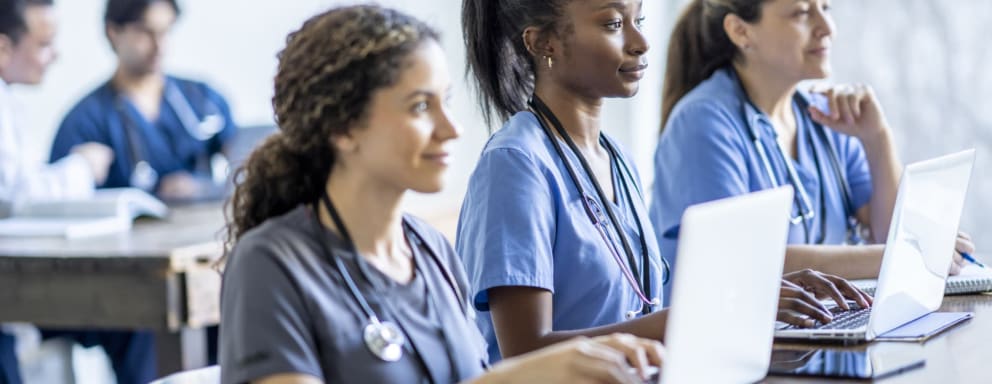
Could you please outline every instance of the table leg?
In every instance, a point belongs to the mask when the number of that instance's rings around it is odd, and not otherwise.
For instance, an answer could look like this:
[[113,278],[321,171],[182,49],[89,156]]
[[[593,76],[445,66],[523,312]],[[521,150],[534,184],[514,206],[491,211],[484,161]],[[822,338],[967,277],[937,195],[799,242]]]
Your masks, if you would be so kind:
[[178,332],[156,332],[156,338],[158,369],[162,376],[180,371],[204,367],[207,365],[207,333],[205,328],[183,328]]

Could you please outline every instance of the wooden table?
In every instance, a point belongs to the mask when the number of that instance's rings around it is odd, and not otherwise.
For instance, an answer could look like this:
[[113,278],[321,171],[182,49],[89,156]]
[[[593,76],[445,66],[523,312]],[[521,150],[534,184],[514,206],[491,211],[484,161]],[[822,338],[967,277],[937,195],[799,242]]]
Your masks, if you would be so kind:
[[221,253],[220,235],[224,221],[220,204],[173,207],[167,220],[138,220],[131,232],[73,240],[58,238],[0,238],[0,322],[27,322],[50,328],[109,328],[150,330],[156,333],[159,369],[162,374],[205,366],[207,356],[204,326],[219,324],[219,301],[220,275],[212,266]]
[[[940,311],[965,312],[975,312],[974,318],[943,333],[923,343],[914,343],[919,349],[919,354],[926,359],[924,366],[880,380],[883,383],[934,383],[941,384],[964,383],[992,383],[992,295],[968,295],[964,296],[946,296]],[[824,379],[812,379],[785,377],[768,377],[763,383],[839,383],[843,381]],[[796,344],[776,344],[776,348],[795,348]],[[866,346],[860,346],[836,349],[864,350]]]

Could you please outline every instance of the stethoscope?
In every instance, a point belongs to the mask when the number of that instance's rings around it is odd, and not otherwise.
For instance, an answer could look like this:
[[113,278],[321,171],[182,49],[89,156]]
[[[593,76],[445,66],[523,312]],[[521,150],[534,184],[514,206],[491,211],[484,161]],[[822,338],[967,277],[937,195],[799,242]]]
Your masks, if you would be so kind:
[[[611,142],[601,135],[599,141],[606,148],[613,162],[620,164],[624,172],[620,172],[621,185],[628,203],[634,213],[634,219],[638,230],[642,257],[641,264],[644,268],[639,274],[633,251],[625,232],[610,204],[601,204],[586,192],[572,165],[555,136],[543,120],[549,120],[559,135],[563,138],[573,153],[578,159],[584,171],[589,177],[600,201],[605,202],[609,200],[596,179],[592,177],[593,173],[587,161],[555,115],[538,96],[534,95],[529,103],[542,129],[553,145],[557,154],[565,165],[570,177],[582,198],[583,204],[587,214],[608,247],[615,261],[640,301],[640,309],[625,312],[625,318],[632,319],[639,314],[649,314],[653,308],[662,305],[658,297],[648,299],[648,294],[652,291],[649,265],[657,267],[650,258],[646,238],[627,180],[634,180],[633,173]],[[612,238],[607,232],[607,225],[611,226],[619,236],[627,259],[625,264]],[[670,267],[667,261],[662,258],[663,268],[663,285],[668,283]],[[630,182],[640,195],[635,182]],[[605,207],[605,218],[601,207]],[[636,280],[640,274],[640,285]]]
[[[408,344],[417,357],[422,369],[430,375],[431,371],[425,357],[418,350],[412,339],[408,341],[404,334],[407,333],[402,324],[380,319],[371,307],[340,258],[334,256],[324,241],[319,241],[325,255],[333,264],[343,279],[350,294],[358,304],[367,320],[363,330],[363,340],[368,350],[379,359],[386,362],[396,362],[402,358],[404,347]],[[452,273],[418,232],[404,219],[403,226],[406,237],[411,244],[411,248],[419,247],[426,250],[430,257],[442,273],[461,307],[463,316],[469,319],[468,304],[461,292]],[[358,257],[360,256],[351,236],[326,191],[321,197],[322,201],[347,248]],[[441,317],[441,308],[436,305],[430,292],[433,290],[430,280],[420,268],[419,263],[415,263],[417,273],[421,275],[427,285],[427,298],[429,307],[434,308]],[[454,350],[453,341],[446,330],[442,325],[441,332],[450,353]],[[321,232],[328,231],[319,223],[318,204],[314,204],[315,218],[314,222]],[[484,370],[489,368],[488,362],[481,358],[480,363]],[[452,364],[457,367],[457,363],[452,360]],[[432,381],[439,381],[432,377]]]
[[[775,138],[778,159],[786,167],[788,181],[797,192],[795,198],[799,214],[790,217],[790,222],[794,225],[803,224],[806,244],[823,244],[826,237],[826,193],[819,150],[811,134],[806,134],[807,144],[812,152],[820,189],[819,220],[821,231],[815,242],[811,240],[812,224],[817,215],[810,198],[790,159],[785,155],[786,151],[782,143]],[[838,156],[828,137],[822,124],[812,121],[814,134],[826,148],[831,167],[837,183],[841,189],[841,195],[847,229],[846,240],[848,244],[859,244],[863,242],[859,235],[857,219],[853,216],[854,210],[849,187],[845,175],[841,170]],[[745,102],[742,106],[742,115],[748,127],[747,131],[768,178],[773,188],[783,185],[776,174],[761,138],[761,119],[767,119],[747,96],[738,78],[738,83]],[[805,111],[810,103],[801,95],[797,93],[794,98],[801,111]],[[751,108],[755,113],[748,113]]]
[[[203,96],[204,116],[201,120],[194,110],[190,101],[173,81],[167,80],[162,94],[166,102],[176,113],[186,132],[199,141],[204,141],[213,137],[222,130],[225,124],[225,119],[218,106],[207,98]],[[139,135],[137,127],[127,108],[127,101],[125,96],[120,94],[116,97],[115,106],[123,121],[131,159],[132,169],[129,184],[134,187],[147,191],[152,191],[159,178],[159,174],[148,162],[147,149]]]

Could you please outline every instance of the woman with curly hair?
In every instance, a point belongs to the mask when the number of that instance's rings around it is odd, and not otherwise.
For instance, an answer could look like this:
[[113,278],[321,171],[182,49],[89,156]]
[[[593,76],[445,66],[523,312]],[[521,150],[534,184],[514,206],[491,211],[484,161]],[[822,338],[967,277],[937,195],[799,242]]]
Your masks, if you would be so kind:
[[474,324],[466,295],[469,289],[459,259],[440,233],[419,219],[400,213],[400,200],[405,191],[435,192],[441,189],[448,158],[446,146],[460,134],[444,104],[451,83],[436,31],[401,12],[373,6],[355,6],[335,9],[314,17],[289,36],[280,57],[273,102],[280,131],[267,139],[236,174],[237,187],[231,202],[232,214],[228,226],[228,257],[223,279],[220,359],[223,383],[400,382],[448,383],[468,380],[510,382],[638,382],[628,368],[660,364],[661,344],[625,335],[576,340],[503,362],[486,373],[486,345]]

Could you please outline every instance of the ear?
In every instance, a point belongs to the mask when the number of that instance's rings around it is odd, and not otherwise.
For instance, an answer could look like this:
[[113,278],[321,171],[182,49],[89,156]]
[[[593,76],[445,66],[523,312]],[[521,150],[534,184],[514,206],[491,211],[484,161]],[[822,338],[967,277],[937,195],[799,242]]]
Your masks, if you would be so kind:
[[541,58],[554,55],[555,51],[554,45],[552,43],[550,34],[537,27],[532,26],[526,28],[522,34],[523,41],[529,53],[536,58]]
[[349,133],[337,135],[330,139],[330,145],[337,150],[337,152],[341,154],[354,152],[358,150],[358,141]]
[[732,13],[725,16],[723,24],[724,30],[732,43],[742,52],[752,47],[754,43],[749,24],[738,16]]
[[10,39],[10,36],[0,34],[0,62],[6,61],[8,57],[14,54],[14,41]]
[[117,53],[116,42],[118,39],[120,32],[120,27],[107,23],[105,26],[105,34],[110,45],[112,50]]
[[0,68],[5,67],[10,58],[13,56],[14,46],[13,42],[8,35],[4,34],[0,34]]

